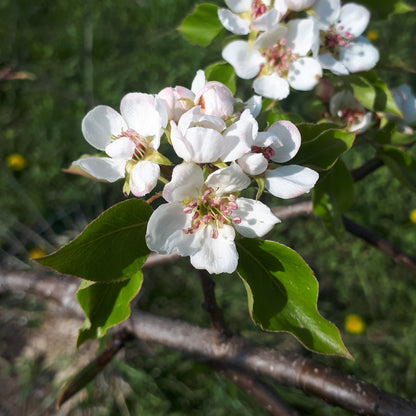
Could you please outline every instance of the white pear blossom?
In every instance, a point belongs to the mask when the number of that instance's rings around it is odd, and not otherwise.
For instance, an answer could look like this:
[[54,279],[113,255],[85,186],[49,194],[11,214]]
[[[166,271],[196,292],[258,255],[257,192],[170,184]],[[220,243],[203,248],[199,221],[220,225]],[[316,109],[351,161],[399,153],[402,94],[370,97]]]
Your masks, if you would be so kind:
[[317,60],[307,55],[312,48],[316,48],[313,44],[316,40],[316,21],[312,19],[296,19],[289,22],[287,26],[279,24],[274,29],[260,35],[253,43],[241,40],[232,41],[223,50],[222,57],[233,66],[238,76],[244,79],[256,78],[253,83],[256,94],[273,99],[285,99],[290,93],[289,87],[303,91],[312,89],[318,82],[322,74],[322,68]]
[[258,124],[248,109],[244,110],[239,119],[227,127],[223,119],[213,116],[201,113],[201,106],[196,106],[181,116],[178,124],[171,120],[171,139],[172,145],[177,155],[187,162],[206,163],[211,163],[220,160],[227,162],[234,161],[249,151],[252,142],[258,130]]
[[298,11],[309,9],[315,2],[317,0],[285,0],[285,2],[289,10]]
[[158,97],[164,102],[167,108],[169,120],[173,120],[177,123],[183,114],[195,106],[200,106],[200,112],[209,115],[218,117],[226,120],[233,116],[234,110],[234,96],[227,86],[217,81],[206,81],[205,72],[199,69],[192,83],[191,90],[183,86],[169,87],[165,88],[158,93]]
[[296,165],[290,165],[280,166],[274,169],[268,169],[270,160],[277,163],[285,163],[292,159],[297,153],[301,144],[301,136],[299,131],[295,125],[289,121],[282,121],[273,123],[266,132],[259,132],[252,145],[251,151],[238,160],[238,163],[247,174],[256,176],[264,174],[265,187],[269,192],[275,196],[286,199],[296,197],[310,191],[319,178],[318,173],[309,168]]
[[362,34],[367,27],[370,17],[370,13],[368,9],[361,5],[353,3],[348,3],[342,6],[340,0],[317,0],[311,8],[314,10],[320,31],[315,33],[315,37],[319,38],[319,42],[315,42],[314,55],[319,61],[324,69],[327,69],[337,75],[344,75],[357,72],[370,70],[375,66],[379,59],[379,52]]
[[287,11],[287,6],[285,0],[224,0],[229,9],[222,8],[218,10],[218,17],[223,26],[232,33],[240,35],[246,35],[253,31],[266,31],[272,29],[281,19]]
[[236,163],[211,173],[205,181],[202,169],[197,164],[184,162],[174,168],[171,181],[165,187],[163,191],[163,197],[169,202],[158,207],[151,216],[148,223],[146,235],[146,241],[149,248],[161,254],[167,254],[176,253],[182,256],[190,256],[191,264],[198,269],[205,269],[210,273],[232,273],[236,269],[238,262],[238,254],[234,241],[236,231],[242,235],[251,238],[263,236],[272,229],[274,225],[280,221],[267,206],[260,202],[246,198],[240,198],[235,195],[250,185],[250,180]]
[[167,123],[167,112],[163,103],[152,95],[139,93],[129,93],[121,100],[121,114],[109,106],[103,105],[98,106],[87,113],[82,122],[82,131],[87,142],[97,149],[105,152],[108,157],[86,157],[73,162],[73,165],[78,166],[93,177],[110,182],[126,177],[126,184],[124,189],[130,191],[136,196],[142,196],[148,193],[156,186],[160,172],[159,165],[151,160],[160,143],[160,138]]
[[348,131],[353,132],[361,133],[367,130],[371,123],[372,117],[372,113],[366,110],[362,104],[356,99],[351,91],[347,90],[343,90],[333,95],[330,100],[329,107],[330,113],[335,119],[348,127]]

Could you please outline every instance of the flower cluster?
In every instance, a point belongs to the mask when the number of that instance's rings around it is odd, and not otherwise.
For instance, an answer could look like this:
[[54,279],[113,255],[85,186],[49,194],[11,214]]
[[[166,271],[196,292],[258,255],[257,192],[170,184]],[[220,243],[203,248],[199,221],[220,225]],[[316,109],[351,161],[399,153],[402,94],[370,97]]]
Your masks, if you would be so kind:
[[[291,121],[277,121],[262,133],[255,118],[260,104],[257,97],[242,105],[224,84],[214,81],[207,82],[203,71],[198,71],[190,89],[181,86],[165,88],[157,94],[129,93],[121,100],[120,113],[107,106],[96,106],[82,120],[82,131],[87,142],[104,153],[79,159],[72,164],[95,178],[111,182],[124,178],[123,193],[141,197],[151,192],[160,180],[166,184],[161,193],[166,202],[154,211],[148,223],[146,241],[150,249],[162,254],[176,253],[182,256],[189,256],[194,267],[212,273],[233,272],[239,263],[235,242],[236,232],[245,237],[262,237],[280,221],[265,203],[239,195],[253,183],[262,183],[272,195],[282,198],[292,198],[308,192],[320,177],[312,169],[288,163],[298,152],[301,142],[300,132]],[[165,156],[159,151],[162,139],[171,146]],[[174,167],[168,156],[184,160]],[[160,164],[165,167],[161,176]]]
[[[369,23],[370,13],[365,7],[351,2],[342,6],[340,0],[226,0],[229,9],[219,9],[218,16],[223,26],[235,35],[248,35],[247,40],[233,40],[224,47],[222,54],[223,58],[234,67],[236,74],[243,79],[254,79],[253,84],[254,91],[261,96],[279,100],[286,98],[290,92],[290,87],[296,90],[306,91],[315,88],[325,69],[335,74],[340,75],[369,70],[374,67],[380,57],[378,51],[362,34]],[[299,11],[305,11],[306,18],[298,18]]]

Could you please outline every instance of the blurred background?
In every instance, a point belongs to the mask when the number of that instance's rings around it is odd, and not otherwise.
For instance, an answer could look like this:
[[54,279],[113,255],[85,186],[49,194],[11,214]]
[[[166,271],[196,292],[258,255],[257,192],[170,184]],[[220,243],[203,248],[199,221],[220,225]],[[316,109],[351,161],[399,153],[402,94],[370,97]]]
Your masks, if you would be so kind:
[[[191,0],[48,1],[0,0],[0,53],[0,267],[3,273],[12,270],[40,270],[31,259],[52,251],[74,238],[92,219],[117,202],[124,200],[120,183],[106,184],[62,172],[76,159],[92,150],[82,136],[80,125],[84,115],[95,105],[106,104],[118,109],[121,98],[131,91],[156,93],[166,86],[182,85],[189,87],[197,70],[221,59],[221,41],[206,48],[189,45],[176,30],[184,16],[197,4]],[[96,353],[101,345],[89,345],[75,352],[75,342],[80,322],[49,313],[39,298],[0,293],[0,386],[0,415],[38,415],[51,414],[94,415],[267,415],[263,409],[235,386],[201,363],[196,363],[160,346],[140,344],[126,349],[91,385],[58,413],[54,407],[57,393],[64,379]],[[296,350],[397,394],[415,400],[416,368],[416,276],[362,241],[347,234],[341,243],[329,235],[321,221],[315,218],[296,218],[276,227],[271,238],[288,245],[300,253],[315,272],[320,284],[319,311],[340,328],[345,343],[356,361],[314,355],[306,351],[289,335],[261,333],[250,321],[244,287],[237,276],[219,276],[216,280],[218,298],[231,328],[270,347]],[[347,216],[412,255],[416,255],[416,195],[405,188],[383,167],[357,184],[355,203]],[[197,275],[185,260],[147,270],[137,308],[206,326],[210,323],[201,307],[202,296]],[[386,21],[372,21],[368,30],[382,54],[378,72],[391,88],[406,82],[416,91],[414,42],[416,13],[394,15]],[[332,408],[293,389],[276,386],[278,393],[304,415],[347,415],[345,411]],[[307,121],[316,118],[316,109],[305,105],[314,92],[292,95],[281,104],[286,110],[298,113]],[[348,153],[345,162],[354,169],[374,155],[372,147],[364,145]],[[250,96],[249,83],[238,82],[245,100]]]

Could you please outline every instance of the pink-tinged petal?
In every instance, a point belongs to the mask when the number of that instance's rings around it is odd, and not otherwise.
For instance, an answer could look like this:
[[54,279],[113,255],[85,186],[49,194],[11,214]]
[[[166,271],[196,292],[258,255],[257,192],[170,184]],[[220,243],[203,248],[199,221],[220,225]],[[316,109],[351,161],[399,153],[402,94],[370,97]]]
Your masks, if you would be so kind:
[[184,162],[173,169],[171,181],[167,184],[165,186],[163,190],[163,198],[169,202],[177,202],[198,197],[203,186],[204,182],[203,171],[199,166],[193,163]]
[[299,56],[305,56],[312,47],[313,41],[317,39],[316,35],[318,31],[318,27],[316,19],[296,19],[289,21],[288,26],[287,43],[287,47],[291,48],[293,53]]
[[309,8],[314,4],[315,0],[285,0],[288,8],[289,10],[298,11],[305,10]]
[[195,235],[183,232],[191,226],[191,216],[183,213],[183,204],[179,203],[170,203],[160,205],[152,214],[148,222],[146,236],[146,242],[150,250],[156,251],[160,254],[168,254],[177,253],[183,256],[187,256],[196,251],[199,245],[195,243]]
[[241,191],[249,186],[251,182],[250,178],[246,175],[244,173],[240,166],[236,163],[232,163],[231,165],[225,168],[220,169],[210,174],[205,181],[205,185],[214,189],[217,195],[229,194],[235,192]]
[[253,29],[259,31],[265,31],[272,30],[274,27],[280,20],[282,16],[276,8],[273,8],[263,14],[253,21],[252,26]]
[[288,80],[291,87],[297,90],[304,91],[308,91],[313,89],[322,77],[322,67],[316,59],[308,57],[304,57],[295,61],[290,64],[288,75]]
[[370,18],[370,13],[368,9],[358,4],[352,3],[348,3],[341,7],[340,14],[337,26],[337,31],[340,33],[345,34],[347,31],[355,37],[359,36],[364,32],[368,25]]
[[252,0],[225,0],[226,5],[235,13],[242,13],[251,9]]
[[195,95],[204,87],[206,83],[206,79],[205,74],[203,70],[198,70],[192,82],[191,89],[191,90]]
[[138,197],[144,196],[153,190],[157,184],[160,173],[160,169],[159,165],[153,162],[144,160],[145,161],[139,161],[130,172],[130,178],[129,182],[130,190],[132,194]]
[[238,163],[241,168],[248,174],[253,176],[258,175],[262,173],[267,169],[268,165],[268,160],[264,157],[262,153],[247,153],[238,159]]
[[201,238],[201,245],[200,249],[191,255],[190,260],[192,265],[197,269],[206,269],[210,274],[231,273],[236,270],[238,263],[238,254],[234,242],[235,232],[232,226],[226,225],[219,229],[216,238],[212,238],[212,234],[214,231],[213,226],[209,225],[202,230],[197,232],[205,234]]
[[264,97],[270,98],[278,100],[282,100],[288,96],[290,91],[288,82],[283,78],[279,76],[275,73],[269,75],[261,76],[255,79],[253,83],[253,86],[256,93]]
[[165,120],[167,123],[167,110],[165,115],[161,115],[156,108],[156,101],[153,95],[141,93],[129,93],[123,97],[120,107],[121,109],[121,113],[130,128],[135,130],[139,135],[146,137],[155,137],[156,140],[159,140],[162,133],[162,127],[166,127]]
[[329,70],[336,75],[348,75],[349,73],[348,69],[340,62],[335,59],[330,53],[326,53],[317,57],[318,61],[322,67],[323,69],[327,69]]
[[233,33],[239,35],[245,35],[250,33],[250,24],[248,20],[243,19],[229,10],[227,9],[219,9],[217,13],[220,21],[224,28]]
[[318,0],[312,5],[312,9],[314,10],[319,23],[320,30],[327,30],[332,24],[336,22],[340,14],[341,4],[340,0]]
[[134,142],[128,137],[120,137],[109,144],[105,147],[105,151],[110,158],[118,159],[122,159],[126,161],[132,158],[135,151],[136,146]]
[[223,135],[223,152],[221,155],[221,159],[225,162],[233,161],[239,158],[250,150],[258,131],[258,123],[251,114],[249,110],[244,110],[238,121],[229,126]]
[[80,159],[72,163],[72,165],[79,166],[83,170],[94,177],[98,179],[103,180],[110,182],[114,182],[121,178],[125,177],[125,167],[126,161],[122,160],[113,159],[104,157],[90,157],[86,158]]
[[197,93],[194,102],[196,106],[201,106],[201,112],[204,114],[217,117],[224,120],[228,119],[234,114],[234,97],[232,92],[222,83],[215,81],[211,81],[206,83],[204,87]]
[[289,165],[287,166],[282,166],[275,169],[266,171],[265,176],[265,187],[270,193],[277,197],[285,199],[297,197],[309,191],[315,184],[319,178],[319,174],[313,170],[309,168],[296,165]]
[[183,147],[182,143],[180,143],[180,147],[177,146],[178,142],[175,137],[171,136],[172,145],[176,153],[186,161],[198,163],[211,163],[217,161],[220,157],[223,151],[224,141],[222,134],[215,130],[202,127],[193,127],[188,129],[183,140],[188,148],[190,152],[182,154],[180,152]]
[[290,160],[295,156],[299,149],[301,144],[301,136],[299,131],[297,127],[290,121],[283,120],[276,122],[269,127],[268,132],[272,134],[277,137],[277,143],[271,146],[275,153],[271,158],[274,161],[278,163],[282,163],[286,162]]
[[259,73],[261,66],[264,62],[264,58],[258,50],[251,47],[247,41],[237,40],[229,43],[222,51],[222,56],[224,60],[231,64],[239,77],[245,79],[250,79],[254,77]]
[[341,48],[340,53],[340,62],[352,73],[371,70],[375,66],[379,59],[379,53],[377,49],[364,37],[360,36],[354,41],[350,43],[348,48]]
[[121,115],[115,110],[108,106],[100,105],[89,111],[82,121],[82,132],[87,142],[97,149],[100,150],[104,150],[107,145],[111,142],[112,136],[116,136],[128,129],[128,126]]
[[242,219],[240,223],[234,224],[235,230],[245,237],[251,238],[262,237],[270,231],[274,226],[276,224],[282,222],[271,212],[270,208],[261,202],[246,198],[237,198],[236,202],[238,207],[237,211],[236,209],[232,214]]
[[166,107],[168,120],[173,120],[178,123],[179,118],[187,111],[193,107],[193,103],[195,95],[192,91],[184,87],[180,86],[173,87],[175,88],[169,87],[165,88],[158,93],[158,97],[162,100]]

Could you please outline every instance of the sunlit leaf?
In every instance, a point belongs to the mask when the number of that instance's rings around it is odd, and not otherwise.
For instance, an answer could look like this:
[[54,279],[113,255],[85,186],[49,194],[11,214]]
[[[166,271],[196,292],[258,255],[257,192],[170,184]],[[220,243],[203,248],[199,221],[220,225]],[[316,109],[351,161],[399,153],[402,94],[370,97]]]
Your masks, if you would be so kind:
[[208,3],[202,3],[204,4],[197,5],[193,12],[186,16],[179,27],[180,32],[189,42],[198,44],[202,46],[208,46],[214,39],[217,36],[223,31],[225,31],[217,16],[218,6]]
[[50,255],[37,259],[39,263],[48,266],[61,273],[77,276],[87,280],[99,282],[108,282],[128,279],[138,274],[149,253],[145,240],[145,235],[148,219],[152,212],[151,207],[143,201],[136,199],[131,199],[120,203],[107,210],[85,228],[83,232],[74,240]]
[[275,242],[252,239],[240,239],[237,244],[239,259],[238,273],[243,280],[247,291],[249,308],[253,321],[265,330],[290,332],[307,348],[316,352],[327,354],[334,354],[351,358],[341,339],[338,329],[331,323],[323,318],[317,310],[318,284],[311,269],[296,252],[285,246]]

